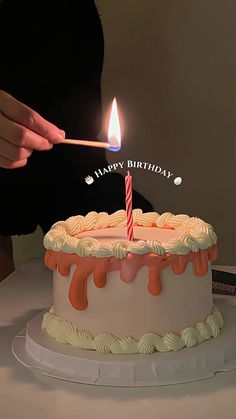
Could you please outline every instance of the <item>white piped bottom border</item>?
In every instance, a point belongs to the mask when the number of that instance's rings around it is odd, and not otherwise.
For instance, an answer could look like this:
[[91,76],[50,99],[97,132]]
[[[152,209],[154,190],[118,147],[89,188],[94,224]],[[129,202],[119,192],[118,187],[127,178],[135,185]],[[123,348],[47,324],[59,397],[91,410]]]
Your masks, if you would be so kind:
[[80,331],[69,321],[64,320],[55,314],[54,307],[51,307],[50,311],[44,314],[42,323],[42,327],[50,336],[54,338],[60,343],[67,343],[75,347],[83,349],[94,350],[104,353],[122,354],[126,353],[131,354],[141,353],[146,355],[158,351],[158,352],[177,351],[187,347],[191,348],[205,341],[218,336],[221,332],[224,322],[218,307],[214,306],[212,310],[204,321],[199,322],[191,327],[186,327],[179,336],[172,332],[166,333],[165,337],[153,332],[145,333],[138,341],[131,336],[119,338],[111,334],[102,333],[94,338],[90,332],[85,330]]
[[27,327],[16,335],[12,343],[12,351],[16,358],[36,375],[42,375],[68,381],[95,385],[133,387],[138,386],[157,386],[183,383],[200,380],[212,377],[219,371],[229,371],[236,368],[236,335],[235,331],[236,309],[235,297],[227,297],[217,296],[214,302],[219,308],[224,318],[225,324],[220,335],[216,338],[208,340],[193,348],[185,348],[177,352],[155,353],[150,355],[136,354],[123,354],[119,355],[109,354],[103,354],[93,351],[74,348],[67,344],[58,343],[41,329],[42,318],[45,312],[41,313],[28,322]]

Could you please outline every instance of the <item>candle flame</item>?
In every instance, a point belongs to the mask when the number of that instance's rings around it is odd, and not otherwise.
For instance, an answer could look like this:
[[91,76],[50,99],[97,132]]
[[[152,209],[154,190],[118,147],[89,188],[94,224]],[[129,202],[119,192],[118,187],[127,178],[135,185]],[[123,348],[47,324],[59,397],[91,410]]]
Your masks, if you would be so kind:
[[114,151],[119,151],[121,147],[121,134],[117,104],[116,97],[113,100],[110,118],[108,129],[108,141],[111,147],[108,149]]

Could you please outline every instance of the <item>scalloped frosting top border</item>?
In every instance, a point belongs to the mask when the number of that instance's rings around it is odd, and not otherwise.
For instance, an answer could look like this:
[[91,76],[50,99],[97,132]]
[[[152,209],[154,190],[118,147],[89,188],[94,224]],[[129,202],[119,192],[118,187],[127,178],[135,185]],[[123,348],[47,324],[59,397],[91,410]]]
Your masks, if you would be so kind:
[[128,253],[139,254],[143,254],[152,253],[160,255],[169,254],[186,255],[192,252],[197,252],[201,249],[206,249],[217,243],[217,237],[212,226],[201,219],[196,217],[190,217],[184,214],[175,215],[167,211],[161,215],[156,212],[151,212],[143,213],[141,209],[133,209],[133,224],[137,226],[154,227],[161,227],[173,228],[183,233],[178,239],[171,239],[167,242],[160,242],[156,240],[139,240],[135,242],[124,240],[114,240],[111,246],[101,243],[96,239],[92,237],[85,237],[79,238],[78,236],[81,232],[111,227],[122,227],[126,226],[127,218],[125,210],[119,210],[111,214],[104,212],[98,213],[94,211],[90,212],[85,216],[80,215],[71,217],[64,221],[60,221],[54,224],[44,238],[44,248],[56,251],[62,251],[68,253],[75,253],[82,257],[93,256],[98,258],[114,256],[119,259],[126,257]]

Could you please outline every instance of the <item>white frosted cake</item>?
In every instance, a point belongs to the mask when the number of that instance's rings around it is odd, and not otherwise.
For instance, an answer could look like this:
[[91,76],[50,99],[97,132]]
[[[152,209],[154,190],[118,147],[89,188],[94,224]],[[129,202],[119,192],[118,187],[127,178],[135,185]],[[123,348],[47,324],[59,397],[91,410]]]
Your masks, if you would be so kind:
[[121,210],[112,214],[91,212],[84,216],[74,216],[64,221],[56,222],[45,236],[44,245],[47,250],[45,256],[45,265],[53,271],[53,307],[44,315],[42,327],[51,337],[62,343],[66,343],[79,348],[115,353],[138,353],[149,354],[156,351],[176,351],[185,347],[189,348],[218,335],[223,325],[223,319],[218,309],[213,304],[211,262],[217,258],[217,238],[212,226],[199,218],[167,213],[160,215],[156,212],[144,213],[139,209],[133,209],[134,241],[128,241],[126,230],[126,210]]

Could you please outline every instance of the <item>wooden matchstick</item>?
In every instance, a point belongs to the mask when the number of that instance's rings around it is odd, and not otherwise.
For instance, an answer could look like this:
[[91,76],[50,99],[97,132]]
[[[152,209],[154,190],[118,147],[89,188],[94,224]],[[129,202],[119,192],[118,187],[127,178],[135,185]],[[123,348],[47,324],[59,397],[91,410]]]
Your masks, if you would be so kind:
[[104,148],[108,148],[112,147],[112,145],[108,143],[104,142],[95,141],[70,139],[65,139],[60,142],[60,143],[67,144],[79,145],[84,146],[95,147]]

